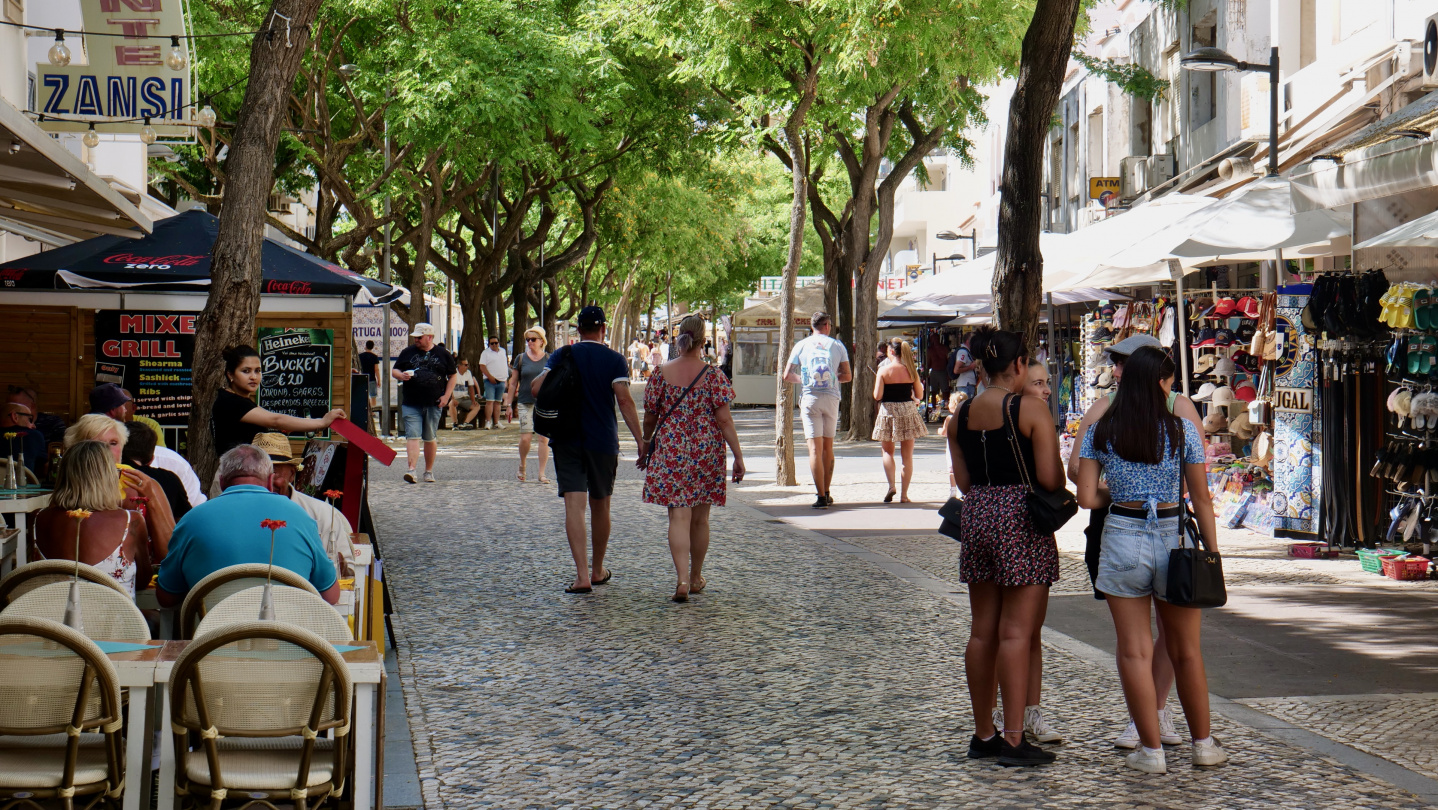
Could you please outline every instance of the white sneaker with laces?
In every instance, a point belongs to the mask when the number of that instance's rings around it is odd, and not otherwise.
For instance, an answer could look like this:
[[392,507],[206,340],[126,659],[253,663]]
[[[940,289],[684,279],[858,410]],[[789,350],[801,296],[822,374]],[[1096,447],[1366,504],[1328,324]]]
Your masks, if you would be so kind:
[[432,471],[426,471],[423,475],[423,481],[426,483],[435,483],[436,481],[435,477]]
[[1196,766],[1214,766],[1222,764],[1228,760],[1228,756],[1215,738],[1211,737],[1205,741],[1195,742],[1193,748],[1192,763]]
[[1059,742],[1063,739],[1062,735],[1049,725],[1039,706],[1027,706],[1025,710],[1024,723],[1025,731],[1038,742],[1044,743]]
[[1159,718],[1160,740],[1163,745],[1178,745],[1182,743],[1182,738],[1178,733],[1175,727],[1172,715],[1169,709],[1165,707],[1159,711]]
[[1163,774],[1167,773],[1165,752],[1161,749],[1151,754],[1140,747],[1139,749],[1127,755],[1126,764],[1130,767],[1142,772],[1152,774]]
[[1135,723],[1131,720],[1124,731],[1119,735],[1114,744],[1116,748],[1131,749],[1136,749],[1140,747],[1141,741]]

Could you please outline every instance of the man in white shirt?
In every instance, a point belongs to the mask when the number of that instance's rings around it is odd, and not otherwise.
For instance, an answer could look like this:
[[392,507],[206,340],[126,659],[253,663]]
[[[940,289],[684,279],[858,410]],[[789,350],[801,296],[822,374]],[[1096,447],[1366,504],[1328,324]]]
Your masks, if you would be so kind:
[[[478,386],[473,374],[469,369],[468,360],[458,359],[454,391],[450,400],[448,409],[452,431],[464,428],[473,429],[477,426],[471,422],[479,413],[482,407],[482,401],[479,397]],[[460,410],[467,412],[462,420],[457,419],[456,413]]]
[[335,566],[338,577],[353,576],[355,557],[350,524],[339,510],[325,501],[306,495],[292,485],[303,466],[303,460],[292,456],[288,438],[282,433],[262,433],[255,436],[253,444],[268,455],[273,464],[272,491],[288,498],[315,520],[325,552]]
[[486,426],[481,426],[482,429],[501,429],[499,419],[504,398],[509,371],[508,366],[508,357],[498,337],[490,337],[488,344],[488,348],[482,352],[480,359],[480,369],[483,376],[482,388],[484,393]]
[[184,488],[188,500],[192,508],[206,502],[207,498],[203,491],[196,473],[184,457],[172,450],[157,446],[151,463],[154,467],[172,472],[179,478]]
[[842,383],[851,381],[852,376],[848,352],[841,342],[829,336],[832,329],[831,317],[825,312],[814,312],[811,318],[812,335],[795,345],[787,361],[783,378],[786,383],[802,383],[800,411],[807,441],[810,468],[818,496],[812,507],[821,509],[833,505],[830,489],[835,463],[833,443],[836,434]]

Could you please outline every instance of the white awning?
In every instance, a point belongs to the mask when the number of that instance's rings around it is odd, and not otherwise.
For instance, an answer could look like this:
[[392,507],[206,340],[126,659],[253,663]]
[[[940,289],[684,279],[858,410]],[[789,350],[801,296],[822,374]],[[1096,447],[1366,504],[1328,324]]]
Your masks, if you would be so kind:
[[1438,247],[1438,211],[1418,218],[1355,245],[1355,249],[1364,249],[1380,247]]
[[1438,90],[1382,120],[1365,128],[1292,172],[1292,195],[1295,211],[1309,211],[1338,207],[1417,190],[1438,187],[1438,145],[1432,134],[1438,127]]
[[9,102],[0,99],[0,229],[6,220],[50,234],[50,243],[62,238],[78,240],[104,234],[139,237],[152,230],[152,220]]

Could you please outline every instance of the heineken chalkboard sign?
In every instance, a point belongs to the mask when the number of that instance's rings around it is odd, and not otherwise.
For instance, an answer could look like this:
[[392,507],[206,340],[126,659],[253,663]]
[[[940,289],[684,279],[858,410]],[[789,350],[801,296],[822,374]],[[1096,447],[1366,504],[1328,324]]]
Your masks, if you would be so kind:
[[258,404],[265,409],[302,418],[321,418],[332,408],[332,379],[333,329],[306,329],[260,328],[258,332],[258,347],[263,375],[258,394]]

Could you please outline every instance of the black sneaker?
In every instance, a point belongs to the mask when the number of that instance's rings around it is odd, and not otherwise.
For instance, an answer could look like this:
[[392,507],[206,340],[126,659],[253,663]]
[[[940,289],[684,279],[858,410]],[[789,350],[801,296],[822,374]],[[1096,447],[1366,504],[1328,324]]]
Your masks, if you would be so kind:
[[979,738],[976,734],[971,736],[967,757],[971,759],[985,759],[999,756],[1001,752],[1001,745],[1004,741],[1002,735],[996,732],[993,737],[986,741]]
[[827,508],[829,502],[825,495],[818,495],[815,502],[811,506],[812,508],[819,509]]
[[1013,766],[1033,766],[1049,764],[1055,761],[1056,757],[1054,753],[1039,748],[1031,743],[1027,739],[1023,739],[1018,746],[1012,746],[1000,734],[1000,750],[998,754],[998,761],[1000,765],[1008,767]]

